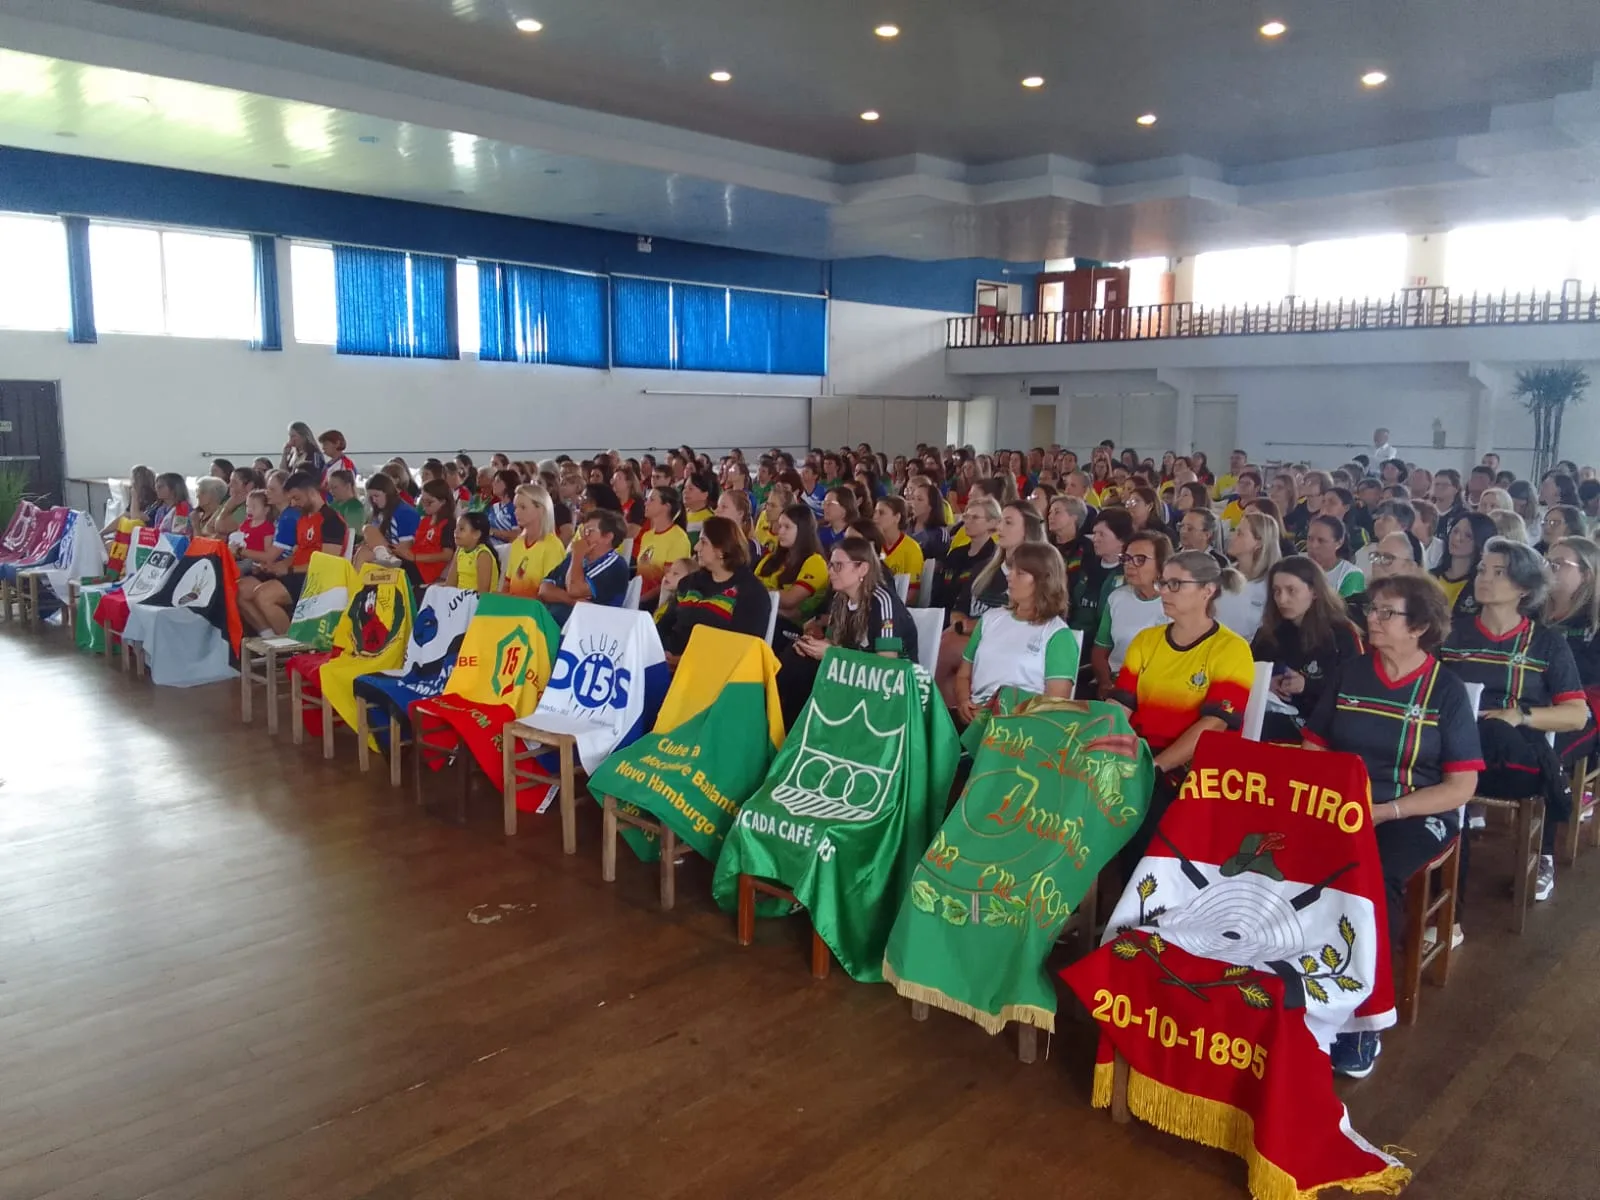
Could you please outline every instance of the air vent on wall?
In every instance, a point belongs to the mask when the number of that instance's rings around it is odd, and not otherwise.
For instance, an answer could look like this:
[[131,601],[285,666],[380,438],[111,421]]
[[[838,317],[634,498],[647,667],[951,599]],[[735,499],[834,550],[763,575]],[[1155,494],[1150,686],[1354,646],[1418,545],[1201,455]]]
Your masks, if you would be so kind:
[[1029,396],[1060,396],[1060,389],[1059,385],[1041,385],[1039,386],[1029,386]]

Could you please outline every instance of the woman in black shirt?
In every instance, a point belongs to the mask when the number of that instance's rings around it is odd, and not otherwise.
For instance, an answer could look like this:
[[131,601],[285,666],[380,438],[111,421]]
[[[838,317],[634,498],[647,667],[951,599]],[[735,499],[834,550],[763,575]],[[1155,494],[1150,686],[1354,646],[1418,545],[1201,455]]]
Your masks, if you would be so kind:
[[738,525],[726,517],[707,518],[694,551],[699,568],[676,581],[670,569],[662,583],[661,598],[666,607],[657,620],[657,629],[669,663],[674,667],[688,646],[694,627],[704,624],[764,639],[773,598],[749,567],[748,543]]
[[1268,572],[1268,594],[1261,622],[1251,644],[1253,659],[1275,664],[1270,688],[1275,699],[1295,709],[1294,714],[1271,710],[1267,711],[1262,740],[1294,743],[1327,686],[1344,662],[1360,657],[1365,650],[1359,632],[1347,616],[1344,605],[1317,564],[1305,556],[1293,555],[1274,565]]

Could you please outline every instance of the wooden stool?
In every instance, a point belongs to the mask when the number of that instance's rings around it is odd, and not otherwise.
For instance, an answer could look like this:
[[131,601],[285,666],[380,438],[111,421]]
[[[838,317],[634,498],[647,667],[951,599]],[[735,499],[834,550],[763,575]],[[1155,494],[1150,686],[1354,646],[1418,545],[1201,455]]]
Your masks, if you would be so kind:
[[[1441,854],[1413,874],[1407,884],[1405,936],[1397,1007],[1400,1024],[1415,1025],[1419,1006],[1421,985],[1425,976],[1434,986],[1444,987],[1448,979],[1459,887],[1460,837],[1466,836],[1464,830]],[[1425,931],[1430,924],[1434,925],[1436,934],[1432,947],[1426,946]]]
[[267,731],[274,736],[278,730],[278,700],[280,683],[286,673],[283,664],[287,656],[308,651],[312,647],[290,638],[245,638],[240,645],[241,714],[244,724],[253,720],[253,687],[260,684],[266,689]]
[[[1587,756],[1579,758],[1574,764],[1571,781],[1573,810],[1571,818],[1566,825],[1558,847],[1561,861],[1569,865],[1575,862],[1583,842],[1584,824],[1582,817],[1584,810],[1583,797],[1600,779],[1600,769],[1587,771]],[[1588,841],[1591,846],[1600,846],[1600,811],[1587,823]]]
[[41,624],[41,582],[44,578],[44,572],[37,570],[24,570],[17,573],[16,580],[19,620],[35,627]]
[[[748,874],[740,874],[738,882],[737,939],[741,947],[753,944],[756,914],[755,907],[757,895],[769,896],[793,904],[799,904],[792,892]],[[813,927],[811,953],[811,974],[814,979],[820,980],[828,977],[832,959],[831,951]]]
[[305,736],[305,715],[312,711],[320,711],[322,718],[322,732],[323,758],[328,759],[334,758],[334,725],[343,723],[325,696],[310,696],[305,693],[303,676],[292,673],[289,677],[290,686],[292,743],[298,745],[303,744]]
[[[404,746],[410,743],[402,738],[399,719],[391,713],[388,722],[388,758],[390,782],[392,787],[400,787],[402,783],[402,766],[401,753]],[[358,738],[358,763],[361,771],[366,772],[370,767],[370,702],[357,697],[358,721],[356,733]]]
[[656,836],[660,843],[660,908],[669,912],[675,905],[675,881],[676,867],[695,852],[677,838],[674,832],[664,824],[643,814],[625,811],[618,806],[615,797],[607,795],[603,797],[602,876],[604,882],[615,882],[619,825],[626,825]]
[[[1511,924],[1512,931],[1520,935],[1524,932],[1527,911],[1534,895],[1545,820],[1545,805],[1542,797],[1507,799],[1474,796],[1473,801],[1489,809],[1509,813],[1513,821],[1513,852],[1517,856],[1513,876],[1513,912]],[[1440,938],[1449,937],[1449,930],[1439,930]]]
[[[532,717],[507,724],[502,733],[504,822],[506,837],[516,836],[518,813],[515,799],[522,786],[534,784],[557,784],[560,810],[564,854],[576,854],[576,804],[579,768],[575,734],[540,729]],[[559,776],[551,776],[537,766],[539,747],[557,750],[559,758]]]
[[8,623],[13,619],[12,604],[19,599],[16,586],[12,580],[0,578],[0,622]]

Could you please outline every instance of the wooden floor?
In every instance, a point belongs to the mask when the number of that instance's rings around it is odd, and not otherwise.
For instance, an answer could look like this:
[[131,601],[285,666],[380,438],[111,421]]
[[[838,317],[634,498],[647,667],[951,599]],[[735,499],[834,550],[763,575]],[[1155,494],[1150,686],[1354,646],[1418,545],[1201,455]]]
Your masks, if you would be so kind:
[[[579,856],[563,857],[555,813],[529,819],[514,845],[500,836],[497,797],[479,791],[467,830],[420,812],[377,771],[363,778],[346,734],[335,761],[239,722],[235,686],[157,690],[70,649],[62,631],[32,632],[0,629],[0,1200],[445,1198],[1110,1197],[1237,1200],[1245,1194],[1240,1162],[1087,1107],[1093,1028],[1063,1018],[1048,1060],[1022,1067],[1006,1042],[941,1013],[918,1025],[890,989],[808,977],[804,935],[790,923],[764,923],[753,949],[735,945],[732,921],[709,903],[706,868],[687,867],[678,912],[657,912],[654,871],[624,857],[615,886],[600,882],[597,809],[582,813]],[[1414,1197],[1584,1197],[1600,1190],[1596,1080],[1600,1080],[1600,851],[1567,870],[1520,940],[1503,933],[1508,855],[1494,843],[1478,853],[1467,941],[1447,992],[1428,991],[1418,1029],[1389,1034],[1377,1073],[1343,1089],[1358,1131],[1411,1152]]]

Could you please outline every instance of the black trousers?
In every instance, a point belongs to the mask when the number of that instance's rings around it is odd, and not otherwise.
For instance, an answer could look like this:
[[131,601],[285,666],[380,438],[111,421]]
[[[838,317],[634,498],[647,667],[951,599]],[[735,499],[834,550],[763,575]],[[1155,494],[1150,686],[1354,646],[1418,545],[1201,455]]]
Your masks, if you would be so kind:
[[[1406,912],[1406,891],[1409,880],[1420,869],[1435,858],[1458,833],[1456,812],[1426,817],[1410,817],[1378,824],[1375,829],[1388,913],[1388,928],[1392,948],[1398,948],[1403,937]],[[1461,878],[1465,878],[1465,864],[1463,860]],[[1460,899],[1457,895],[1457,916],[1460,911]],[[1449,931],[1441,931],[1441,936],[1449,936]]]
[[777,687],[785,730],[792,729],[808,701],[821,665],[819,661],[799,654],[791,646],[780,654]]
[[1177,797],[1188,771],[1184,769],[1157,774],[1149,806],[1139,827],[1118,854],[1116,860],[1125,881],[1131,879],[1141,858],[1145,855],[1166,812]]

